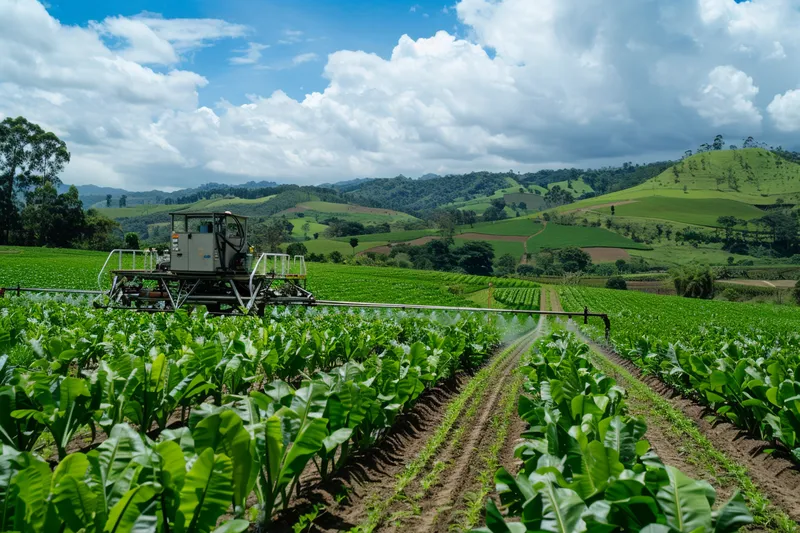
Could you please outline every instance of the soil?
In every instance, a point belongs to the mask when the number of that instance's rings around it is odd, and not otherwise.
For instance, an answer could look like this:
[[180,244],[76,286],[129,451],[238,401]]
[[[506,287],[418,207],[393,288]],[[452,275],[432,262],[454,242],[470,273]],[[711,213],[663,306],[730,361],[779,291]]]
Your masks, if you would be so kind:
[[[709,422],[708,417],[713,414],[703,406],[691,400],[682,397],[676,391],[656,377],[643,375],[640,369],[633,363],[606,349],[595,345],[593,347],[615,364],[624,368],[638,379],[665,398],[676,408],[693,421],[704,435],[713,443],[714,447],[736,462],[746,467],[752,480],[772,502],[785,511],[794,520],[800,520],[800,499],[797,492],[800,487],[800,468],[787,457],[778,452],[767,454],[763,451],[775,447],[770,443],[753,438],[731,424],[720,421]],[[674,455],[681,461],[680,449],[687,444],[672,434],[663,445],[655,446],[657,452],[666,462]],[[733,491],[723,485],[719,479],[708,479],[708,471],[702,470],[694,476],[707,479],[727,496]],[[685,470],[692,471],[698,468],[688,464]],[[684,470],[683,465],[675,464],[679,469]],[[650,426],[648,426],[648,440],[650,440]]]
[[737,284],[740,285],[761,287],[778,288],[794,288],[797,282],[793,280],[759,280],[737,279],[731,280],[719,280],[719,283]]
[[630,260],[631,256],[626,250],[619,248],[591,247],[580,248],[589,254],[594,263],[611,262],[621,259],[626,260]]
[[[712,414],[703,406],[682,396],[668,385],[655,376],[644,375],[634,363],[623,358],[614,352],[591,341],[581,334],[594,350],[604,356],[616,365],[625,368],[630,374],[669,401],[672,405],[695,423],[700,431],[710,440],[716,449],[747,469],[751,479],[774,504],[785,511],[794,520],[800,520],[800,499],[797,492],[800,487],[800,468],[787,457],[778,452],[770,454],[763,453],[765,449],[775,448],[772,444],[751,437],[731,424],[720,421],[708,422]],[[684,450],[688,443],[673,429],[670,422],[654,416],[647,407],[630,402],[632,411],[647,415],[648,431],[646,437],[656,452],[666,463],[674,466],[696,479],[706,479],[719,491],[718,501],[731,496],[733,488],[727,479],[711,477],[706,469],[687,460]],[[551,307],[558,300],[558,294],[553,290],[550,294]],[[620,384],[624,388],[624,378]]]
[[[289,532],[300,516],[319,504],[325,506],[309,531],[328,532],[348,530],[364,522],[374,501],[390,500],[394,494],[397,477],[420,453],[441,424],[449,403],[458,395],[472,376],[462,374],[445,385],[426,392],[414,408],[400,419],[381,445],[359,456],[355,456],[327,482],[311,481],[289,510],[271,530]],[[494,371],[489,385],[474,415],[467,420],[462,416],[454,425],[445,442],[419,475],[406,488],[405,495],[418,494],[422,489],[420,482],[438,460],[448,464],[439,476],[438,481],[421,499],[415,512],[410,512],[409,499],[401,498],[389,508],[384,521],[377,531],[397,531],[410,526],[420,531],[447,531],[450,523],[458,518],[458,511],[467,492],[478,490],[478,475],[483,450],[490,445],[493,434],[488,429],[501,408],[501,401],[512,380],[519,358],[535,337],[531,335],[522,343]],[[513,448],[523,429],[524,422],[515,416],[509,428],[505,445],[500,455],[502,464],[509,468],[514,468]],[[459,446],[454,446],[452,436],[463,427]]]
[[[440,482],[430,489],[419,503],[419,510],[405,521],[396,521],[396,524],[388,524],[380,531],[400,532],[410,528],[417,531],[446,533],[451,530],[451,526],[459,523],[459,513],[466,502],[465,496],[480,490],[478,475],[485,464],[481,457],[491,445],[496,435],[490,428],[493,418],[500,415],[502,401],[516,375],[513,370],[518,367],[520,356],[530,344],[525,343],[495,371],[495,382],[482,400],[475,416],[468,421],[464,422],[467,426],[459,445],[455,446],[451,443],[432,459],[432,465],[439,461],[451,465],[441,474]],[[513,468],[513,447],[522,430],[514,434],[510,427],[504,448],[500,455]],[[406,491],[408,495],[425,490],[415,481]],[[401,502],[393,512],[402,512],[408,508],[405,502]]]

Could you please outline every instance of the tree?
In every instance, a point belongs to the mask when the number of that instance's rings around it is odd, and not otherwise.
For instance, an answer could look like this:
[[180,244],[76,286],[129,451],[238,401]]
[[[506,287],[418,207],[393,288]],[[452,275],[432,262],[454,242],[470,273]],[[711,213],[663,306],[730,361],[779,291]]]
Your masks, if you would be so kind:
[[724,147],[724,140],[723,135],[719,134],[717,135],[716,135],[712,145],[713,150],[717,151],[718,150],[722,150]]
[[615,207],[613,204],[611,207],[611,215],[614,216],[615,214]]
[[519,202],[518,205],[519,209],[523,210],[523,211],[527,210],[527,204],[524,202]]
[[517,267],[516,272],[521,276],[526,276],[531,277],[542,274],[542,272],[540,268],[527,264],[522,264]]
[[353,254],[355,254],[355,248],[358,246],[359,242],[358,238],[353,237],[353,238],[350,239],[349,243],[353,250]]
[[61,183],[58,176],[70,160],[70,155],[64,142],[51,132],[47,132],[37,125],[28,121],[22,117],[13,118],[9,117],[0,122],[0,227],[6,231],[0,231],[0,245],[9,243],[11,230],[19,224],[19,213],[16,200],[19,192],[24,192],[34,185],[41,185],[49,181],[55,188]]
[[317,232],[316,231],[313,235],[313,237],[316,241],[318,239],[320,234]]
[[263,245],[267,252],[272,253],[276,253],[280,252],[280,245],[287,240],[289,240],[293,226],[284,218],[271,218],[262,225],[255,228],[254,233],[254,242]]
[[127,206],[127,195],[123,195],[125,194],[121,195],[119,199],[118,204],[120,208],[123,208]]
[[751,148],[756,146],[756,142],[752,136],[748,136],[744,141],[742,146],[744,147],[742,148]]
[[798,230],[800,229],[797,219],[791,211],[785,210],[771,212],[755,221],[770,232],[772,237],[772,248],[783,255],[792,255],[798,248]]
[[792,292],[793,296],[794,299],[797,304],[800,305],[800,281],[797,281]]
[[434,218],[435,223],[440,235],[445,242],[452,244],[457,222],[455,214],[447,211],[439,211]]
[[717,224],[725,230],[725,242],[730,241],[734,227],[746,224],[744,220],[731,216],[720,216],[717,220]]
[[588,253],[577,247],[571,246],[560,249],[556,253],[556,257],[565,272],[573,272],[586,271],[587,269],[592,263],[591,257]]
[[308,255],[308,251],[306,246],[302,243],[298,242],[294,242],[289,244],[286,249],[286,254],[292,257],[299,255],[300,256],[304,256]]
[[45,245],[60,247],[70,247],[73,241],[78,241],[83,237],[85,229],[85,216],[77,189],[72,185],[65,194],[58,195],[55,185],[47,181],[26,194],[26,204],[21,213],[22,228],[24,233],[24,240],[26,244]]
[[337,264],[342,262],[343,260],[343,255],[337,250],[335,250],[329,254],[328,258],[329,258],[330,262],[335,263]]
[[517,265],[517,259],[510,254],[506,253],[499,258],[496,263],[495,275],[502,277],[504,277],[514,273]]
[[112,201],[112,196],[111,194],[107,194],[106,197],[106,207],[109,208],[111,207]]
[[508,217],[504,209],[499,209],[495,206],[491,205],[484,211],[483,216],[484,221],[493,221],[502,220]]
[[305,221],[302,227],[302,231],[303,229],[305,239],[308,239],[308,234],[310,230],[310,223],[309,221]]
[[620,276],[612,276],[607,280],[605,284],[605,288],[609,289],[622,290],[627,290],[627,284],[625,279]]
[[495,198],[490,201],[490,204],[500,210],[504,209],[506,207],[506,203],[504,199],[505,198]]
[[128,249],[132,250],[136,250],[140,249],[139,235],[134,232],[130,232],[125,234],[124,238],[125,246]]
[[477,220],[477,215],[475,211],[469,210],[462,211],[463,221],[464,224],[469,224],[471,228]]
[[493,270],[494,250],[491,244],[485,241],[469,241],[454,251],[457,261],[458,266],[463,269],[466,273],[476,275],[491,275]]

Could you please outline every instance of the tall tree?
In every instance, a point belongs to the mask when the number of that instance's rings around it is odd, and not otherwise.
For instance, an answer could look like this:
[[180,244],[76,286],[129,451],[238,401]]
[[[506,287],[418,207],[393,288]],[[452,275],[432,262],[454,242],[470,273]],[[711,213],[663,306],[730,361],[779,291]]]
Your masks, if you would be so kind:
[[111,194],[107,194],[106,197],[106,207],[109,208],[111,207],[112,203],[112,196]]
[[124,195],[124,194],[120,196],[119,201],[119,207],[122,208],[126,207],[127,205],[127,195]]
[[26,191],[33,185],[40,185],[48,181],[56,188],[60,183],[58,176],[70,159],[70,155],[65,144],[54,133],[43,130],[39,125],[32,123],[22,117],[12,118],[8,117],[0,123],[0,227],[6,231],[0,231],[0,244],[8,244],[11,229],[18,226],[19,218],[17,203],[17,194]]

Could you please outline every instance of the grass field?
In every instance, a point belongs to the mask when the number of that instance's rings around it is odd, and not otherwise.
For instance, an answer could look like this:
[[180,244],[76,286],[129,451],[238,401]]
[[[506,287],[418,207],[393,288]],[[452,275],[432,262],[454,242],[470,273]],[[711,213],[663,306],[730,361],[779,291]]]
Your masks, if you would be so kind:
[[[483,240],[479,242],[487,242],[492,245],[496,258],[506,254],[510,254],[516,258],[519,262],[524,252],[524,246],[522,242],[514,242],[494,240]],[[457,237],[453,240],[456,246],[460,246],[468,242],[476,242],[473,240],[462,239]]]
[[715,265],[726,265],[728,257],[733,257],[736,261],[752,259],[752,257],[730,253],[722,250],[720,245],[709,245],[694,247],[688,244],[678,245],[670,243],[665,245],[661,244],[654,245],[652,250],[629,250],[630,255],[642,257],[654,264],[670,266],[692,263]]
[[520,236],[529,236],[539,232],[542,228],[541,223],[530,218],[525,218],[521,217],[502,221],[477,223],[472,226],[459,226],[458,233],[477,233],[491,235]]
[[[655,196],[642,198],[632,203],[615,206],[616,215],[678,222],[695,225],[718,227],[717,219],[722,216],[731,216],[749,221],[764,216],[766,212],[749,204],[722,198],[693,199]],[[604,207],[597,210],[603,214],[611,216],[611,207]]]
[[320,224],[309,218],[304,217],[302,218],[293,218],[288,220],[293,226],[292,236],[296,238],[301,238],[306,236],[302,226],[306,223],[309,223],[308,236],[312,237],[314,233],[318,233],[322,234],[329,226],[322,224]]
[[547,228],[539,235],[531,238],[526,242],[530,254],[546,248],[562,248],[567,246],[590,247],[608,247],[628,249],[648,249],[649,247],[643,244],[635,242],[625,237],[602,228],[578,226],[565,226],[554,224],[548,224]]
[[[593,192],[593,188],[581,179],[578,180],[555,182],[548,184],[549,190],[558,185],[562,189],[572,192],[575,197],[577,197],[585,193]],[[568,186],[571,185],[571,188]]]
[[697,154],[683,160],[653,179],[634,187],[560,207],[559,212],[615,202],[654,196],[693,199],[722,198],[753,205],[772,205],[779,197],[788,203],[798,203],[800,199],[800,165],[786,161],[766,150],[753,148],[740,150],[727,150]]
[[[434,229],[423,229],[421,230],[413,230],[371,234],[362,235],[358,235],[359,242],[368,243],[381,242],[379,243],[394,242],[404,242],[431,235],[437,235],[438,231]],[[350,237],[340,237],[333,239],[344,242],[349,242]]]

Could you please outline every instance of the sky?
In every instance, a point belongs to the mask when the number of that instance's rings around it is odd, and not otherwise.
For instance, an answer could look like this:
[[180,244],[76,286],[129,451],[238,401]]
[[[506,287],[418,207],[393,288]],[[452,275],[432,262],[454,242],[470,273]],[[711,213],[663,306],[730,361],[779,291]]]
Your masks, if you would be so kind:
[[67,183],[108,185],[133,190],[186,188],[210,181],[233,184],[256,180],[311,184],[363,177],[459,173],[478,170],[523,171],[570,166],[596,166],[674,158],[721,133],[734,145],[747,136],[792,149],[800,149],[800,0],[465,0],[451,1],[282,0],[66,1],[0,0],[0,118],[24,116],[65,139],[73,158],[61,178]]

